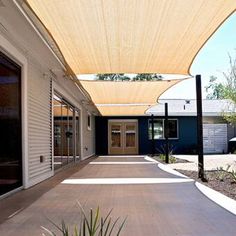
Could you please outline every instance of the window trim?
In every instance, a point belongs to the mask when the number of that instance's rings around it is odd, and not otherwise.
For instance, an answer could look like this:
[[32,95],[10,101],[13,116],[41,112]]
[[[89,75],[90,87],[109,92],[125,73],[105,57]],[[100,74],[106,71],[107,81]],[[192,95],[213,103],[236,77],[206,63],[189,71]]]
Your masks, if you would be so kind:
[[[167,138],[170,140],[178,140],[179,138],[179,119],[175,118],[171,118],[173,119],[168,119],[169,121],[174,120],[176,121],[177,127],[177,137],[173,138]],[[162,120],[163,133],[163,137],[164,135],[164,131],[165,133],[164,128],[164,123],[165,119],[163,118],[158,118],[154,119],[154,121],[158,120]],[[151,121],[151,119],[149,119],[148,122],[148,140],[152,140],[152,138],[150,138],[149,133],[149,129]],[[155,138],[154,136],[154,140],[165,140],[165,138],[164,137],[162,138]]]

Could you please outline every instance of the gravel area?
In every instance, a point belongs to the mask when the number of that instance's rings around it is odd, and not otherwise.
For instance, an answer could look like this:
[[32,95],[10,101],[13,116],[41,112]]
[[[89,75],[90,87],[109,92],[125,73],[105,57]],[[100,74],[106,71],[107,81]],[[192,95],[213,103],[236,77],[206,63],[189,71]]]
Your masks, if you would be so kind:
[[[187,160],[174,157],[175,159],[174,164],[181,163],[191,163]],[[151,156],[151,158],[152,158],[164,164],[165,164],[165,160],[164,162],[159,156]]]
[[191,178],[196,180],[201,183],[225,195],[235,200],[236,200],[236,180],[231,176],[233,175],[220,171],[205,171],[205,176],[208,182],[202,182],[201,179],[198,178],[198,173],[195,171],[182,170],[176,169],[179,172]]
[[[171,164],[168,164],[168,166],[189,177],[215,190],[235,200],[236,200],[236,181],[231,174],[227,173],[224,171],[217,170],[217,168],[222,167],[226,168],[229,163],[233,167],[231,170],[235,170],[235,155],[227,156],[226,155],[212,156],[205,158],[207,167],[209,167],[205,171],[205,177],[207,180],[207,182],[202,182],[198,177],[196,158],[196,156],[192,156],[178,156],[181,158],[175,157],[175,162]],[[155,156],[151,158],[153,158],[161,163],[165,163],[159,156]]]

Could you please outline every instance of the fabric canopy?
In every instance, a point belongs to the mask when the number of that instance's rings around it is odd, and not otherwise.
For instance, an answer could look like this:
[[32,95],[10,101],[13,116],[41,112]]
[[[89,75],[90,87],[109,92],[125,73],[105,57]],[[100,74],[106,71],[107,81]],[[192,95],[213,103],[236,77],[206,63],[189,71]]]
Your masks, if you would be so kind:
[[113,115],[143,115],[148,108],[156,103],[159,96],[169,88],[177,83],[182,80],[163,80],[161,81],[129,81],[131,82],[125,81],[116,82],[114,81],[81,81],[82,86],[87,90],[91,97],[93,101],[102,115],[106,116]]
[[137,116],[144,115],[147,110],[152,106],[150,105],[131,105],[127,106],[123,105],[119,106],[111,106],[113,105],[103,106],[97,105],[97,107],[100,113],[104,116]]
[[76,74],[119,73],[134,73],[189,74],[189,69],[194,58],[203,45],[212,34],[221,24],[236,8],[236,0],[29,0],[25,0],[33,10],[54,38],[64,56],[66,61]]
[[[48,35],[55,40],[50,42],[52,47],[56,45],[69,69],[75,74],[129,73],[150,73],[190,75],[190,67],[198,52],[209,38],[217,29],[236,9],[236,0],[108,0],[24,0],[22,4],[24,9],[29,7],[35,14],[47,30]],[[177,80],[169,81],[164,80],[159,82],[104,82],[98,81],[90,82],[82,81],[81,83],[88,92],[102,115],[143,115],[146,109],[155,104],[157,99],[165,90],[178,82]]]

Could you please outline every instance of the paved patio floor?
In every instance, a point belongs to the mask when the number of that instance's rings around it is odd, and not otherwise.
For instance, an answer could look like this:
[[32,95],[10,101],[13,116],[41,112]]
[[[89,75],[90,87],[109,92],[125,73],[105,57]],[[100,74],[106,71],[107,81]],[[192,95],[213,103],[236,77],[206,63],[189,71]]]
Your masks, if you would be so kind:
[[[65,179],[57,184],[55,184],[25,208],[12,217],[5,221],[0,226],[0,235],[8,236],[11,235],[23,236],[32,235],[42,235],[43,231],[41,227],[42,226],[52,229],[56,229],[46,220],[49,218],[55,222],[59,223],[63,218],[69,225],[73,225],[79,222],[79,213],[80,211],[76,205],[78,200],[86,209],[100,207],[104,215],[113,207],[112,216],[115,218],[119,216],[122,218],[128,217],[125,227],[121,235],[132,236],[146,235],[147,236],[172,236],[176,235],[185,236],[197,236],[201,235],[208,236],[236,236],[236,231],[235,224],[236,220],[236,216],[216,204],[203,195],[195,186],[194,181],[168,173],[160,169],[156,162],[144,157],[137,156],[135,157],[101,157],[91,160],[91,162],[77,172],[73,166],[72,176],[64,175]],[[18,200],[12,196],[5,200],[4,203],[9,205],[11,198]],[[0,215],[1,213],[1,208],[8,207],[0,204]],[[25,191],[23,191],[17,194],[20,197]],[[26,191],[33,191],[37,186]],[[22,201],[25,199],[19,198]]]

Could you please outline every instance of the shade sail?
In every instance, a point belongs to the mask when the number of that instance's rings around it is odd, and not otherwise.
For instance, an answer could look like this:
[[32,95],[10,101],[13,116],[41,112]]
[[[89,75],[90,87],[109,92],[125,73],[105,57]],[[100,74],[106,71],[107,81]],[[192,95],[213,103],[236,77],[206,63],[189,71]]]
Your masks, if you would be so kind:
[[80,81],[83,87],[87,90],[91,97],[101,114],[106,116],[113,115],[144,115],[146,110],[151,106],[156,104],[158,97],[169,88],[181,81],[182,80],[174,80],[148,81],[119,81],[121,82],[113,81]]
[[146,105],[131,105],[127,106],[125,105],[115,106],[111,105],[105,106],[101,106],[97,105],[97,107],[100,113],[104,116],[141,116],[145,115],[146,110],[147,110],[152,106]]
[[28,0],[26,1],[41,20],[56,41],[68,64],[76,74],[99,73],[152,73],[189,74],[189,69],[196,54],[211,35],[230,14],[235,11],[236,5],[236,0]]
[[[127,73],[149,73],[189,75],[191,65],[196,55],[208,39],[217,29],[236,9],[236,0],[24,0],[23,8],[30,7],[47,30],[48,33],[57,47],[69,69],[75,74]],[[138,82],[81,81],[82,85],[90,95],[92,100],[103,115],[142,115],[150,106],[155,104],[160,95],[167,89],[176,84],[178,80],[170,81]]]

